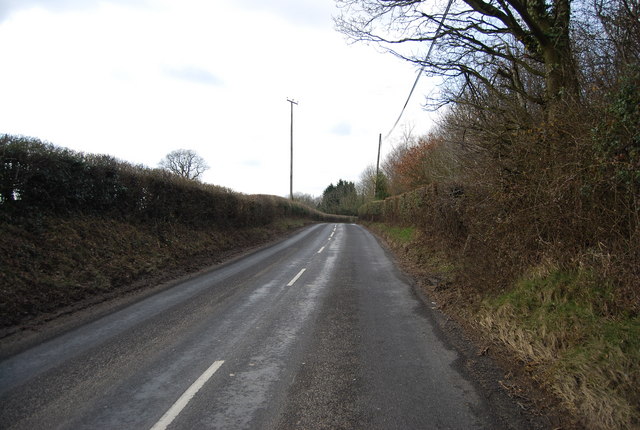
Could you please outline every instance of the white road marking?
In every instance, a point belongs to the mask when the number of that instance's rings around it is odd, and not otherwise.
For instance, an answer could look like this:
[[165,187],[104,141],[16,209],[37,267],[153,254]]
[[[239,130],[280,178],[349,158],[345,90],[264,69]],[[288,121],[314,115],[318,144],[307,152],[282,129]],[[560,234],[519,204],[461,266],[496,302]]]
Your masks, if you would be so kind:
[[287,287],[290,287],[294,285],[294,284],[306,270],[306,268],[303,268],[287,285]]
[[325,246],[323,246],[323,248],[322,246],[318,252],[317,251],[318,254],[322,253],[322,252],[325,248]]
[[150,430],[163,430],[167,428],[180,413],[194,396],[222,365],[225,361],[222,360],[216,361],[191,385],[173,405]]
[[333,237],[335,232],[332,232],[330,236],[331,237]]

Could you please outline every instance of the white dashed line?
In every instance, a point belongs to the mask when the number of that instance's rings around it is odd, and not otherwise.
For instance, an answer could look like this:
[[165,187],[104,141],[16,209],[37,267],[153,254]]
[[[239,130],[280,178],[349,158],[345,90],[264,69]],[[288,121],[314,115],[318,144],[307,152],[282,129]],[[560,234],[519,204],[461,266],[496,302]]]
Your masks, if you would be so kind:
[[322,246],[318,252],[317,251],[318,254],[322,253],[322,252],[325,248],[325,246],[323,246],[323,248]]
[[306,270],[306,268],[303,268],[287,285],[287,287],[290,287],[294,285],[294,284]]
[[181,396],[151,429],[152,430],[163,430],[167,428],[180,413],[195,395],[222,365],[225,361],[215,361]]

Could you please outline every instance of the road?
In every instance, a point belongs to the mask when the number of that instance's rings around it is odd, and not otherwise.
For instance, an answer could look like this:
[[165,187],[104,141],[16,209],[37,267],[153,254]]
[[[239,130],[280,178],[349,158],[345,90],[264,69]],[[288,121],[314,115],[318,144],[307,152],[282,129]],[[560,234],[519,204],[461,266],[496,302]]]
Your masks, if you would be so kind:
[[433,324],[434,311],[416,296],[411,285],[370,233],[358,225],[320,224],[308,228],[282,242],[184,282],[0,362],[0,428],[31,429],[387,429],[490,429],[522,426],[497,415],[493,405],[462,368],[460,357]]

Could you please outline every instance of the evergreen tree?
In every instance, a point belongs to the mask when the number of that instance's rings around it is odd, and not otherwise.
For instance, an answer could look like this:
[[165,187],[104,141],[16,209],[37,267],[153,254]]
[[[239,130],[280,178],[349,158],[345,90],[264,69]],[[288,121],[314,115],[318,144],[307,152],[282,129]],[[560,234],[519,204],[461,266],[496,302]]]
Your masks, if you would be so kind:
[[340,179],[336,185],[331,184],[324,190],[320,207],[321,210],[327,213],[346,215],[357,215],[358,203],[358,197],[355,185],[353,182],[347,181]]

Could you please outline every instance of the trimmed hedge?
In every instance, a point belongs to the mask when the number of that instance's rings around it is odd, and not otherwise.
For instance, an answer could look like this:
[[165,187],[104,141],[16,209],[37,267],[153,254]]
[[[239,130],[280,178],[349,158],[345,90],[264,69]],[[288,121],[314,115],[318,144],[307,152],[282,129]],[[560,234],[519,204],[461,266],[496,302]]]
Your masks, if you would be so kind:
[[109,156],[79,153],[31,138],[0,134],[0,211],[12,218],[30,217],[40,214],[58,215],[81,214],[86,215],[97,214],[130,221],[147,222],[153,220],[165,222],[178,222],[194,227],[216,224],[221,227],[234,228],[266,225],[281,217],[298,217],[330,222],[352,222],[352,218],[325,214],[301,204],[280,197],[260,195],[247,196],[225,188],[184,179],[163,170],[131,165]]

